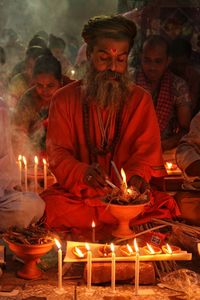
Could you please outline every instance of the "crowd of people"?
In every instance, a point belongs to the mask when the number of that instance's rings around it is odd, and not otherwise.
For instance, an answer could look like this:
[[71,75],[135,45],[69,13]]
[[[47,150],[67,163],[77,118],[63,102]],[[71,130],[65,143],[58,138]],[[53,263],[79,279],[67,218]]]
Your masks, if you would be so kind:
[[[7,47],[0,47],[1,78],[0,103],[0,172],[0,230],[6,230],[10,225],[26,226],[39,220],[44,214],[46,227],[58,230],[75,227],[82,228],[90,227],[93,220],[98,226],[107,225],[115,225],[116,219],[109,213],[101,199],[108,193],[109,189],[106,183],[106,178],[110,179],[113,184],[118,185],[118,180],[111,166],[111,161],[115,162],[118,169],[124,168],[129,187],[134,187],[138,192],[143,193],[150,189],[150,184],[163,179],[166,174],[163,157],[167,150],[176,151],[178,165],[193,189],[192,193],[185,192],[176,194],[176,200],[166,193],[157,190],[155,185],[151,187],[150,200],[151,204],[136,222],[141,223],[150,221],[152,217],[171,218],[181,214],[189,221],[199,225],[200,209],[200,186],[198,186],[200,174],[200,111],[200,91],[197,82],[200,78],[197,68],[190,63],[191,46],[189,42],[180,38],[175,39],[171,44],[161,35],[148,36],[143,44],[138,65],[130,71],[128,58],[137,35],[137,27],[133,21],[122,15],[93,17],[83,27],[82,36],[84,43],[76,59],[77,69],[80,65],[79,80],[69,77],[72,64],[65,55],[66,43],[64,39],[42,31],[35,34],[29,42],[23,57],[23,46],[17,45],[16,36],[12,51]],[[33,153],[47,158],[50,168],[58,182],[39,195],[22,191],[17,176],[15,161],[20,153],[33,157]],[[13,64],[9,56],[15,49],[18,60]]]

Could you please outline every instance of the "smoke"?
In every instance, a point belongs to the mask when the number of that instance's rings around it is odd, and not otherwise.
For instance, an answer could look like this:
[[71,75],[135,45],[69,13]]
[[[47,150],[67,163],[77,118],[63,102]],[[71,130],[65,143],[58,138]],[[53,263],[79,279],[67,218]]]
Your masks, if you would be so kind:
[[68,35],[75,36],[80,40],[80,34],[83,24],[92,16],[102,14],[109,14],[116,13],[117,9],[117,0],[66,0],[57,0],[53,1],[49,0],[36,0],[32,1],[28,0],[0,0],[0,23],[1,29],[6,28],[13,28],[22,38],[22,40],[28,42],[37,31],[42,30],[58,35],[63,32]]

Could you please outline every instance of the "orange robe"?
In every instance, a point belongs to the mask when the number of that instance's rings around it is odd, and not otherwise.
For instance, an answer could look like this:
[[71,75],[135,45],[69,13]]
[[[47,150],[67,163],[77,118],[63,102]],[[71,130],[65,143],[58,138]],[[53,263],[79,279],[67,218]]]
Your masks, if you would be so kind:
[[[50,167],[57,179],[58,183],[44,192],[42,196],[46,203],[47,226],[61,229],[65,227],[90,227],[93,220],[97,224],[102,223],[113,223],[116,221],[105,208],[105,204],[101,200],[106,191],[92,188],[85,184],[83,180],[84,174],[89,164],[89,155],[83,127],[83,122],[81,92],[81,82],[77,81],[59,90],[54,97],[50,108],[48,134],[47,135],[47,152],[49,156]],[[98,162],[103,170],[108,174],[112,182],[119,186],[119,182],[110,164],[111,158],[115,162],[119,170],[123,167],[127,176],[127,182],[132,175],[140,175],[148,182],[152,176],[161,177],[165,175],[162,158],[159,128],[151,97],[145,90],[137,86],[133,85],[131,94],[124,107],[122,117],[122,121],[120,129],[120,138],[115,149],[113,157],[109,153],[104,156],[98,156]],[[90,104],[90,117],[89,124],[90,136],[93,144],[100,145],[101,139],[101,134],[98,122],[96,104]],[[109,141],[112,141],[114,133],[116,113],[113,113],[108,131]],[[165,216],[169,217],[178,212],[174,203],[173,199],[165,195],[165,200],[170,201],[173,209],[168,210]],[[108,108],[102,111],[103,122],[106,122],[108,115]],[[155,213],[157,217],[161,198],[159,193],[159,200],[156,204]],[[149,207],[151,216],[152,211]]]

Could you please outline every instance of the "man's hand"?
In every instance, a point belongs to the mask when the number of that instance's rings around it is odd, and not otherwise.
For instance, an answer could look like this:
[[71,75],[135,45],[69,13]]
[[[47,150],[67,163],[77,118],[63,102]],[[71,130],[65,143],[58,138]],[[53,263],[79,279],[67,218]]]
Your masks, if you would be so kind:
[[100,164],[95,163],[91,165],[90,165],[86,171],[84,177],[84,182],[88,185],[94,188],[101,188],[105,186],[106,184],[105,179],[105,175],[103,171],[101,169],[99,165]]
[[132,176],[128,182],[128,186],[130,187],[131,186],[136,188],[140,193],[144,193],[145,191],[150,190],[150,186],[149,183],[146,182],[142,177],[138,175],[133,175],[135,176]]

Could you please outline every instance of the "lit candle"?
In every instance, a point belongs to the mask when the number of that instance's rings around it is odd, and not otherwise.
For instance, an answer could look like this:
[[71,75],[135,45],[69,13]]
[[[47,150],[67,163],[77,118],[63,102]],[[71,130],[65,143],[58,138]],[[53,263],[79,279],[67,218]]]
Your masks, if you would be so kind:
[[111,287],[113,292],[115,292],[115,274],[116,270],[114,269],[116,268],[115,263],[115,254],[114,249],[115,251],[114,245],[112,242],[110,246],[112,252],[111,263]]
[[171,248],[168,243],[166,244],[167,252],[170,254],[174,253],[173,252]]
[[36,193],[37,191],[38,179],[37,181],[38,177],[38,173],[37,175],[38,169],[38,158],[36,155],[34,158],[34,189]]
[[134,247],[136,252],[135,261],[135,293],[136,297],[138,295],[139,285],[139,266],[140,268],[139,264],[140,266],[139,255],[139,250],[136,239],[134,239]]
[[95,240],[95,223],[93,220],[92,225],[92,241],[94,244]]
[[133,251],[132,247],[128,244],[127,245],[127,249],[130,255],[133,255]]
[[86,243],[85,246],[87,250],[87,288],[90,289],[91,289],[92,272],[92,253],[90,249],[90,247],[88,243]]
[[19,174],[20,185],[22,185],[22,155],[19,155],[18,158]]
[[27,162],[25,157],[23,156],[24,170],[24,175],[25,181],[24,179],[25,183],[25,191],[29,190],[28,189],[28,183],[27,168]]
[[43,166],[44,180],[44,189],[47,189],[47,164],[46,159],[43,158]]
[[58,248],[58,289],[61,290],[62,290],[62,254],[61,245],[59,241],[55,238],[54,240],[56,244],[56,245]]

